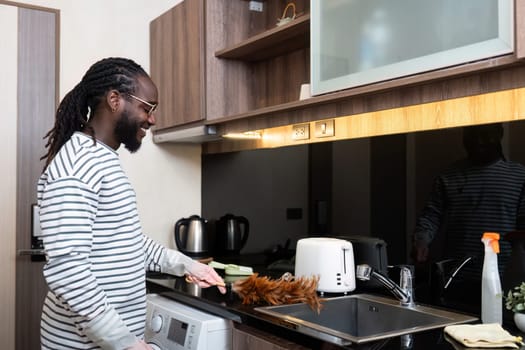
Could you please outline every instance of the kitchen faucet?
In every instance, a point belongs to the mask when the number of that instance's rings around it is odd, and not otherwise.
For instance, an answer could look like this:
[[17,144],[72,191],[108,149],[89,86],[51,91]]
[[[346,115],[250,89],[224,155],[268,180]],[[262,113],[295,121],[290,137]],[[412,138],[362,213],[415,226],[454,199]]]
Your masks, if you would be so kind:
[[397,284],[389,278],[378,271],[377,271],[367,264],[361,264],[356,266],[356,276],[359,280],[368,281],[372,277],[373,277],[382,284],[398,298],[402,306],[409,307],[415,306],[413,295],[412,281],[413,277],[410,269],[405,266],[401,267],[400,276],[400,285]]

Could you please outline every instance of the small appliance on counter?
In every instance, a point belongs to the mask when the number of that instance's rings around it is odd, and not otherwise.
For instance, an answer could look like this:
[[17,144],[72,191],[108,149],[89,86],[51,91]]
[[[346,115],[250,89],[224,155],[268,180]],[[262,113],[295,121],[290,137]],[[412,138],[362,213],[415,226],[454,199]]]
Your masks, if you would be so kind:
[[304,276],[309,277],[315,275],[320,277],[317,290],[322,293],[326,292],[331,293],[346,293],[354,290],[356,286],[355,275],[355,267],[352,243],[342,239],[320,237],[302,238],[297,242],[295,264],[295,276],[300,277]]
[[[346,240],[352,243],[354,255],[354,261],[356,265],[363,264],[367,264],[384,275],[388,275],[389,271],[388,270],[387,245],[385,241],[379,238],[361,235],[337,235],[331,237]],[[364,281],[356,280],[356,287],[363,290],[370,289],[385,289],[377,280]]]
[[229,255],[239,254],[241,250],[245,245],[249,236],[249,221],[243,216],[238,216],[231,214],[226,214],[219,219],[216,224],[216,244],[217,252]]
[[193,257],[206,257],[209,255],[210,237],[207,228],[207,220],[197,215],[192,215],[192,216],[178,220],[175,224],[174,231],[175,242],[178,250],[187,255]]
[[147,294],[147,312],[146,319],[145,340],[154,350],[180,349],[203,350],[229,350],[232,346],[232,334],[233,324],[231,320],[225,319],[202,311],[174,300],[155,294]]

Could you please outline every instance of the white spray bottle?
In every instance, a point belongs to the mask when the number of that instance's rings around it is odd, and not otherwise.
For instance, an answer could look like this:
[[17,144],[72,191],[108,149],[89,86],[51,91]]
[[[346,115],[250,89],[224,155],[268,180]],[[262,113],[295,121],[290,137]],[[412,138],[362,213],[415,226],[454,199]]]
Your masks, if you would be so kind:
[[482,241],[485,247],[485,251],[482,275],[482,289],[481,294],[482,298],[481,319],[483,323],[495,323],[502,324],[502,292],[500,278],[498,268],[497,254],[499,253],[499,241],[500,235],[497,233],[487,232],[482,235]]

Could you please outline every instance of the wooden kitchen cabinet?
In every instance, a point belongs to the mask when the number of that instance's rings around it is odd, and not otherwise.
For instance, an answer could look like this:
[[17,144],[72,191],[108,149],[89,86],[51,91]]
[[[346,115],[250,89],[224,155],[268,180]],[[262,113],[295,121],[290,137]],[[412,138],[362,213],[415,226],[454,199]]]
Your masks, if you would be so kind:
[[[165,50],[164,45],[154,44],[159,35],[167,36],[173,26],[174,18],[165,14],[152,23],[152,74],[161,92],[160,121],[156,129],[156,134],[194,125],[206,124],[214,126],[219,134],[270,129],[333,118],[363,115],[350,130],[359,130],[355,136],[344,134],[342,138],[349,138],[443,128],[440,118],[434,118],[423,126],[411,126],[405,118],[401,124],[390,117],[386,121],[380,116],[366,114],[398,108],[392,113],[403,115],[405,107],[499,91],[523,86],[520,72],[525,50],[525,22],[521,20],[525,15],[525,0],[516,0],[515,53],[423,73],[411,75],[320,95],[304,100],[299,100],[300,84],[310,82],[310,5],[308,0],[296,0],[296,19],[281,27],[276,27],[276,23],[288,1],[263,1],[264,13],[249,11],[248,1],[234,0],[185,0],[186,5],[192,4],[199,12],[199,45],[195,45],[200,51],[200,90],[193,94],[183,83],[177,87],[169,73],[174,62],[185,62],[177,55],[185,55],[184,50]],[[211,153],[269,147],[259,141],[245,140],[219,140],[203,144],[203,153]],[[189,102],[189,95],[200,99],[190,105],[199,108],[199,115],[193,119],[181,117],[190,115],[173,102],[176,97]],[[480,122],[473,112],[466,121],[459,118],[445,126],[450,127]],[[277,140],[291,134],[291,130],[278,130]],[[168,21],[163,28],[158,28],[162,18]],[[503,118],[492,118],[495,123]],[[322,141],[312,138],[307,142]],[[459,107],[458,114],[465,115]],[[160,59],[161,54],[170,57]],[[169,39],[166,46],[173,45]],[[323,142],[334,138],[323,138]]]
[[[294,2],[296,10],[296,19],[282,26],[276,26],[277,21],[282,15],[288,1],[272,1],[264,2],[264,11],[260,13],[249,11],[247,3],[242,1],[232,1],[228,6],[237,5],[240,16],[229,17],[223,24],[224,34],[221,40],[215,40],[216,44],[208,48],[207,57],[209,63],[229,66],[227,71],[230,86],[237,86],[237,90],[224,89],[220,98],[225,101],[239,101],[222,106],[208,104],[210,108],[206,118],[210,121],[219,122],[242,118],[243,114],[269,107],[274,107],[294,101],[298,101],[301,84],[308,83],[310,74],[309,1],[297,0]],[[210,87],[221,86],[221,78],[209,73],[208,82]],[[219,25],[210,23],[213,27],[208,28],[208,32],[213,32],[213,28]],[[292,15],[289,9],[287,16]],[[243,91],[240,95],[236,90]]]
[[233,335],[232,350],[243,350],[247,349],[254,350],[284,350],[289,349],[298,350],[309,349],[302,346],[254,328],[241,324],[235,324],[233,331]]
[[159,90],[159,104],[156,116],[156,130],[203,120],[205,116],[204,102],[204,91],[205,69],[202,56],[204,49],[204,1],[198,0],[188,0],[180,3],[150,23],[151,63],[151,76],[158,86]]
[[276,24],[288,2],[265,1],[263,12],[249,11],[249,2],[237,0],[185,0],[153,21],[150,26],[151,44],[151,76],[158,86],[160,99],[155,130],[160,132],[170,129],[241,118],[243,114],[258,109],[298,100],[301,84],[309,82],[309,0],[295,0],[297,20],[277,28]]

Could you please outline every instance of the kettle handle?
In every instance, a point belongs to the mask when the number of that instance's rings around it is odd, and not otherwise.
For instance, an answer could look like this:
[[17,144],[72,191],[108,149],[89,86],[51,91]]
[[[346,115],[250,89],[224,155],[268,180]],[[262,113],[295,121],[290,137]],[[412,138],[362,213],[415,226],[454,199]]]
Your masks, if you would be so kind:
[[195,215],[191,215],[189,218],[185,219],[186,221],[195,220],[202,221],[200,222],[206,223],[207,221],[207,220],[203,218],[198,215],[194,214]]
[[180,228],[183,226],[187,226],[187,224],[189,220],[184,218],[179,220],[175,223],[174,232],[174,236],[176,245],[179,250],[182,250],[183,245],[182,241],[180,237]]
[[249,236],[249,222],[245,217],[241,216],[235,218],[238,219],[241,225],[244,225],[243,234],[242,233],[241,243],[241,247],[242,249],[245,245]]

